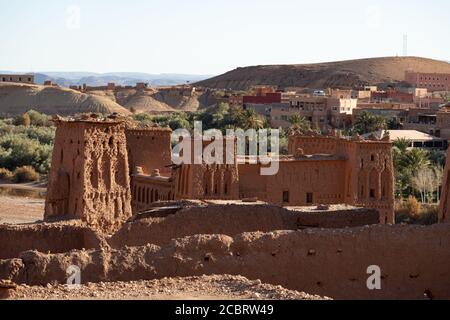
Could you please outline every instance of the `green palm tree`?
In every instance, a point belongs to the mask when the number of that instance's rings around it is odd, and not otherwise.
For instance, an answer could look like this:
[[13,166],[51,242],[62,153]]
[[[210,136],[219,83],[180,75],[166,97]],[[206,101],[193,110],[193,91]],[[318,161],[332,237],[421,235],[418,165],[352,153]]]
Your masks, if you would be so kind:
[[249,129],[253,129],[258,130],[264,128],[264,121],[261,116],[257,114],[257,112],[253,109],[246,109],[240,116],[240,123],[243,129],[247,130]]
[[383,117],[377,116],[372,114],[367,111],[363,111],[357,118],[354,125],[354,130],[359,134],[364,134],[374,132],[379,130],[383,130],[387,129],[387,126],[386,121]]
[[395,175],[397,191],[397,195],[401,197],[406,189],[410,194],[413,183],[412,182],[414,174],[430,166],[430,161],[427,152],[422,149],[415,148],[410,150],[409,151],[405,145],[409,145],[405,141],[401,141],[398,145],[393,147],[393,159],[395,170]]
[[429,166],[430,164],[427,153],[423,150],[418,148],[414,148],[407,152],[403,154],[403,155],[400,160],[400,165],[407,170],[412,173],[418,172],[421,169],[423,169]]
[[411,141],[405,138],[399,138],[393,142],[393,146],[397,148],[399,151],[403,153],[407,151],[407,150],[411,145]]
[[288,130],[289,134],[296,133],[304,133],[311,130],[310,123],[303,117],[297,114],[291,116],[289,120],[291,125],[290,126]]

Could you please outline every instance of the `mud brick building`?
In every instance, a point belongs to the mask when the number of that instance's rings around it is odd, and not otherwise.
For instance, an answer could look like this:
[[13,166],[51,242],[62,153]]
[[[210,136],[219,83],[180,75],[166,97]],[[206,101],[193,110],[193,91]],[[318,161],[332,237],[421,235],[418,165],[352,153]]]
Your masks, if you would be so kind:
[[0,82],[8,82],[19,83],[34,84],[34,75],[26,74],[0,74]]
[[[391,144],[388,139],[376,140],[349,139],[335,136],[293,135],[289,138],[289,156],[271,158],[280,166],[276,175],[261,175],[261,168],[269,166],[258,161],[249,163],[249,157],[236,155],[236,146],[233,154],[235,161],[231,164],[183,163],[179,165],[172,164],[171,153],[171,130],[166,128],[133,128],[118,120],[76,120],[56,120],[57,129],[46,203],[45,218],[77,218],[105,230],[113,230],[133,214],[149,210],[155,202],[188,199],[211,200],[236,200],[255,199],[286,207],[343,204],[379,210],[380,223],[394,223],[394,209],[393,170]],[[202,141],[201,146],[206,149],[210,142]],[[223,140],[224,151],[228,142]]]

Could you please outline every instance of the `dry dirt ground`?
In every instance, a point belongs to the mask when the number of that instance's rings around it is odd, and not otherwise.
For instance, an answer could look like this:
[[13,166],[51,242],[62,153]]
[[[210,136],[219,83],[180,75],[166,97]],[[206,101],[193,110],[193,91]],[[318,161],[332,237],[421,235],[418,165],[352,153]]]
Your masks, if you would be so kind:
[[11,293],[10,299],[19,300],[23,299],[54,300],[105,300],[109,299],[120,300],[223,300],[316,300],[324,299],[322,297],[285,289],[280,286],[262,284],[260,280],[250,281],[244,277],[236,276],[221,275],[219,276],[210,276],[179,278],[165,278],[160,280],[144,281],[86,284],[77,289],[70,289],[64,285],[40,287],[20,286]]
[[19,224],[34,223],[43,219],[45,201],[43,198],[46,191],[45,183],[30,183],[16,184],[2,180],[0,180],[0,224]]
[[33,223],[39,221],[43,219],[45,199],[26,198],[10,196],[0,196],[0,224],[20,224]]

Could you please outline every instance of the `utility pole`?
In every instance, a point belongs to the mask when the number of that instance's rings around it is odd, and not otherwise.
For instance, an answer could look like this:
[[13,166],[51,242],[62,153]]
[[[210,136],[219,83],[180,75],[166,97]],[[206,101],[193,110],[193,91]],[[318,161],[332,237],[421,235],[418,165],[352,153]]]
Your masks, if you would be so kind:
[[405,34],[403,36],[403,56],[408,56],[408,36],[409,35]]

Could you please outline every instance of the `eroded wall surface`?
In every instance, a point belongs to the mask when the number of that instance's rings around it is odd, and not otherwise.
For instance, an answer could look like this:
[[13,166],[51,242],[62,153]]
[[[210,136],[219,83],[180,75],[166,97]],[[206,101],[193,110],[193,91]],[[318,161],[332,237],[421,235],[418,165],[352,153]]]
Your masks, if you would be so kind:
[[89,228],[81,226],[76,226],[61,224],[37,224],[35,225],[12,226],[4,225],[0,225],[0,259],[17,258],[23,252],[29,250],[36,250],[41,252],[62,253],[77,249],[99,249],[104,241],[96,232]]
[[377,224],[380,216],[376,210],[360,209],[341,209],[318,211],[313,208],[303,208],[302,212],[264,204],[259,205],[247,204],[230,204],[228,205],[212,205],[196,207],[189,207],[182,209],[175,214],[164,217],[147,218],[126,224],[108,240],[111,246],[118,248],[126,245],[133,246],[138,246],[150,243],[159,245],[168,244],[173,239],[198,234],[222,234],[233,236],[245,232],[261,231],[266,232],[274,230],[295,230],[306,227],[339,228],[360,226],[364,225]]
[[131,216],[131,196],[129,171],[125,132],[125,123],[118,121],[101,121],[90,119],[88,120],[66,121],[55,121],[57,128],[52,159],[52,169],[49,176],[48,188],[45,209],[45,219],[49,220],[73,218],[80,219],[90,226],[106,232],[112,232]]
[[[64,254],[44,254],[36,252],[25,252],[18,259],[0,260],[0,278],[11,279],[16,282],[38,285],[56,281],[65,284],[67,267],[73,263],[81,268],[82,282],[123,281],[169,277],[218,274],[239,275],[288,288],[338,299],[424,299],[424,292],[436,299],[450,299],[450,252],[446,245],[450,240],[450,224],[440,224],[428,227],[414,226],[392,226],[376,225],[368,227],[335,230],[311,229],[300,231],[282,231],[266,233],[247,233],[232,237],[221,235],[200,235],[177,239],[162,247],[153,245],[138,247],[127,247],[120,250],[106,250],[74,251]],[[367,268],[375,264],[381,268],[381,290],[369,290],[367,286]]]

